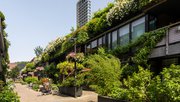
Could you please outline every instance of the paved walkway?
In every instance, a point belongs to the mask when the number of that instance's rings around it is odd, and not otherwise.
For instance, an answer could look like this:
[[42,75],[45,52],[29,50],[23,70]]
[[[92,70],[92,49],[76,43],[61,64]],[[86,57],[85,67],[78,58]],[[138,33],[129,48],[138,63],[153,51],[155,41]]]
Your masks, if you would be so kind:
[[37,92],[31,89],[27,88],[27,86],[26,85],[22,85],[18,83],[14,85],[16,85],[16,86],[15,90],[18,94],[20,97],[20,101],[23,102],[97,102],[97,94],[93,92],[89,91],[83,91],[83,96],[81,97],[76,98],[65,96],[58,96],[48,95],[44,95],[42,96],[40,92]]

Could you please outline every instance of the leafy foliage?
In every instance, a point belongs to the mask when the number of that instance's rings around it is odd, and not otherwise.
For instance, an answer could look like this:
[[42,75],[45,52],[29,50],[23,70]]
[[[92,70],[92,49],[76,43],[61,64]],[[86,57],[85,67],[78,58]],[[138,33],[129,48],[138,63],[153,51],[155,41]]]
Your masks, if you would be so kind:
[[156,31],[147,32],[143,34],[137,39],[128,44],[129,45],[124,46],[120,46],[116,48],[116,49],[112,51],[112,54],[118,57],[122,56],[127,53],[131,51],[132,48],[136,48],[138,45],[139,47],[136,51],[135,49],[135,54],[132,58],[132,60],[135,64],[139,65],[143,65],[147,64],[148,56],[152,50],[156,45],[159,41],[161,41],[164,36],[165,36],[166,28],[161,28],[163,29],[154,30]]
[[40,56],[43,52],[43,48],[41,46],[37,46],[34,50],[34,51],[36,55],[36,56]]
[[45,68],[44,72],[46,73],[47,77],[51,78],[51,80],[52,78],[54,82],[57,83],[59,74],[59,70],[57,69],[55,64],[54,63],[50,63],[52,64],[45,66]]
[[10,89],[10,85],[6,85],[6,86],[1,89],[3,90],[0,90],[0,102],[20,102],[18,95],[14,92],[12,91],[14,90]]
[[[57,67],[59,70],[60,68],[60,74],[67,75],[72,74],[72,73],[74,70],[74,63],[72,62],[65,61],[63,62],[58,64]],[[82,64],[78,63],[77,64],[77,70],[82,70],[84,67]]]
[[90,55],[84,63],[84,64],[86,67],[91,68],[91,70],[88,75],[89,75],[88,78],[90,85],[93,89],[95,89],[98,94],[108,96],[110,94],[112,94],[112,89],[115,89],[119,87],[120,85],[120,80],[119,82],[121,70],[120,67],[120,63],[119,59],[118,59],[111,55],[102,55],[96,54],[94,55]]
[[67,61],[65,61],[61,63],[61,61],[57,66],[57,67],[60,71],[60,72],[59,74],[63,76],[62,82],[60,83],[62,87],[63,86],[68,86],[66,87],[73,86],[81,86],[83,83],[84,76],[80,75],[82,74],[81,71],[83,68],[84,70],[84,66],[82,64],[78,63],[76,63],[76,69],[77,67],[76,74],[77,74],[76,77],[76,82],[74,77],[75,69],[74,71],[75,65],[75,63]]
[[26,71],[29,72],[33,72],[31,71],[35,70],[35,66],[33,62],[29,63],[27,63],[26,66]]
[[3,20],[5,20],[5,18],[4,14],[0,11],[0,18]]
[[106,13],[108,13],[111,8],[115,6],[114,5],[113,3],[110,3],[106,6],[108,7],[103,8],[105,9],[99,10],[93,14],[93,20],[95,18],[99,18]]
[[1,57],[2,57],[0,61],[3,71],[0,76],[0,80],[3,80],[5,83],[5,75],[7,72],[8,65],[7,65],[9,62],[9,58],[8,49],[10,45],[10,43],[7,39],[7,35],[8,36],[6,32],[5,31],[6,25],[4,21],[5,19],[5,17],[1,11],[0,14],[1,22],[0,22],[2,25],[2,33],[3,31],[2,38],[1,37],[2,41],[1,41],[4,47],[2,47],[2,51],[3,51],[1,55],[0,56]]
[[2,91],[4,84],[4,83],[1,79],[0,81],[0,91]]
[[148,96],[150,97],[151,101],[156,102],[179,102],[180,100],[180,67],[179,65],[175,66],[176,65],[171,65],[170,68],[164,68],[164,69],[161,73],[162,80],[160,77],[160,76],[155,77],[152,81],[150,86],[148,88],[148,93],[149,91]]
[[132,102],[141,102],[148,101],[147,90],[147,88],[150,84],[152,73],[147,69],[145,69],[139,66],[139,71],[137,73],[133,73],[133,75],[128,77],[128,78],[123,80],[123,85],[122,85],[120,90],[119,90],[118,94],[115,94],[110,97],[112,97],[120,99],[128,100]]
[[13,79],[17,78],[19,75],[20,71],[18,67],[15,67],[15,68],[8,72],[8,76]]
[[87,39],[89,39],[88,33],[85,31],[80,31],[79,33],[78,31],[77,38],[77,43],[82,44],[80,43],[84,43]]
[[26,81],[29,85],[30,83],[37,84],[39,82],[37,77],[27,77],[26,79],[25,77],[25,83]]
[[111,24],[119,22],[117,21],[122,21],[123,19],[127,17],[131,14],[133,14],[139,11],[145,6],[149,4],[153,1],[159,2],[158,1],[160,0],[116,0],[114,4],[114,7],[111,9],[110,10],[107,15],[107,21]]

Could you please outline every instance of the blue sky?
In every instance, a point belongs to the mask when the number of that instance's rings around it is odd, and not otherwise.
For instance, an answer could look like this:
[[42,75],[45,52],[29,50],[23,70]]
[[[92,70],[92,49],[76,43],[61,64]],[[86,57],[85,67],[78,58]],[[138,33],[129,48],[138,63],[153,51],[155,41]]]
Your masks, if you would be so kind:
[[[64,35],[69,33],[71,28],[72,27],[76,27],[76,4],[77,0],[0,0],[0,9],[4,14],[6,17],[7,28],[6,31],[9,35],[8,39],[10,40],[11,44],[9,51],[10,56],[10,60],[11,62],[22,61],[28,61],[32,59],[35,55],[34,52],[34,48],[37,46],[41,46],[44,48],[51,41],[55,39],[60,36],[64,36]],[[108,2],[112,2],[115,0],[91,0],[92,2],[92,12],[94,12],[101,8],[104,8],[107,4]]]

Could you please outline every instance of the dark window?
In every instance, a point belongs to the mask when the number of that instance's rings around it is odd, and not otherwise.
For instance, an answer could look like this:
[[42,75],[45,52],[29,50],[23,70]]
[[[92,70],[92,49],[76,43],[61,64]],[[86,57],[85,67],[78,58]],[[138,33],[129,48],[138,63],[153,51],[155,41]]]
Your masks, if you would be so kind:
[[129,36],[130,28],[129,30],[129,25],[130,24],[126,25],[120,28],[119,31],[119,35],[120,45],[125,45],[129,43]]
[[132,23],[132,29],[131,27],[132,34],[132,38],[133,40],[142,35],[145,31],[145,17],[143,17],[133,22]]
[[112,49],[116,48],[117,46],[117,31],[118,30],[112,32]]

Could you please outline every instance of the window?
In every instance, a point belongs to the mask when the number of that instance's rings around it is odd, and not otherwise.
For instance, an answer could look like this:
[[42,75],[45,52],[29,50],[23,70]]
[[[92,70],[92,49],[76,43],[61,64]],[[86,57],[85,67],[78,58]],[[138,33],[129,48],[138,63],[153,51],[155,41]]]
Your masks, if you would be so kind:
[[97,46],[97,40],[95,40],[90,44],[92,45],[92,49],[96,48]]
[[103,38],[103,45],[106,45],[106,35],[105,35],[101,38]]
[[125,45],[129,43],[129,25],[130,24],[126,25],[119,29],[119,37],[120,45]]
[[131,28],[132,32],[132,39],[135,39],[141,35],[145,32],[145,17],[141,18],[137,20],[132,23],[132,30]]
[[149,31],[155,30],[157,27],[156,28],[157,18],[155,16],[151,15],[149,15]]
[[113,50],[116,46],[117,48],[117,30],[113,32],[112,33],[112,48]]
[[110,51],[111,47],[111,33],[109,33],[108,36],[108,48]]
[[98,39],[99,48],[100,46],[101,48],[103,43],[102,42],[102,37]]

